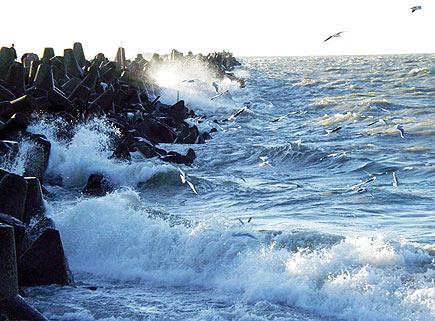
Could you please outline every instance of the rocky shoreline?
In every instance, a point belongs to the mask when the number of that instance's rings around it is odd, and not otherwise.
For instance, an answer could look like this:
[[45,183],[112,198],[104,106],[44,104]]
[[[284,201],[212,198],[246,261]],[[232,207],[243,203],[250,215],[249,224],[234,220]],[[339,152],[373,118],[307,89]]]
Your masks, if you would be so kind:
[[[197,126],[188,124],[185,119],[196,117],[195,112],[187,107],[182,99],[171,105],[163,104],[155,93],[160,91],[150,72],[154,68],[175,63],[189,65],[199,63],[204,64],[216,79],[227,78],[244,86],[243,80],[236,77],[230,71],[240,63],[230,53],[224,52],[205,55],[182,54],[174,49],[171,54],[162,56],[155,53],[148,62],[140,54],[132,61],[126,59],[124,47],[119,49],[113,62],[100,53],[90,60],[86,59],[82,45],[76,42],[71,49],[65,49],[62,56],[56,56],[53,48],[45,48],[42,58],[33,53],[25,53],[18,63],[14,47],[3,47],[0,51],[0,158],[1,164],[13,163],[17,157],[22,143],[29,140],[36,147],[24,165],[24,171],[21,176],[0,168],[0,320],[47,320],[44,316],[27,304],[20,294],[24,294],[21,288],[50,284],[75,285],[64,252],[61,237],[52,220],[45,215],[44,198],[48,193],[43,184],[62,186],[62,178],[45,178],[50,155],[51,143],[43,134],[34,134],[26,130],[28,126],[39,119],[61,119],[65,126],[59,129],[59,134],[68,139],[76,126],[95,117],[102,117],[115,128],[119,135],[114,139],[112,158],[129,161],[131,152],[139,151],[145,158],[157,158],[170,163],[191,165],[196,157],[195,150],[190,147],[185,155],[158,147],[160,143],[183,144],[202,144],[212,137],[209,132],[201,132]],[[114,188],[109,179],[97,172],[90,175],[82,193],[101,197]]]

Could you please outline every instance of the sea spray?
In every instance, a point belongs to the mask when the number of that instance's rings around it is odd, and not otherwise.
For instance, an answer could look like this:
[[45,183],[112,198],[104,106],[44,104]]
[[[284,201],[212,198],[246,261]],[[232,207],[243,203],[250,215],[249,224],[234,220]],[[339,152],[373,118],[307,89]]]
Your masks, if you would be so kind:
[[58,135],[58,127],[50,122],[45,120],[34,123],[30,129],[34,133],[45,133],[51,142],[52,146],[47,174],[49,176],[58,176],[62,178],[65,187],[74,187],[76,188],[84,186],[89,175],[96,173],[102,174],[108,177],[115,186],[135,186],[140,183],[145,182],[155,174],[161,172],[166,172],[174,170],[173,166],[164,164],[157,161],[140,159],[132,162],[125,162],[110,158],[113,152],[111,147],[113,139],[118,135],[117,130],[112,126],[103,118],[95,118],[88,122],[78,125],[75,129],[71,139],[66,140],[62,137]]
[[[167,220],[149,216],[143,207],[139,195],[131,190],[115,192],[102,198],[80,200],[75,204],[53,211],[53,217],[60,228],[71,263],[75,270],[120,280],[138,279],[148,284],[205,288],[213,288],[228,297],[239,297],[248,302],[268,301],[297,307],[323,315],[353,320],[405,320],[412,315],[409,319],[430,320],[433,313],[433,279],[432,258],[418,246],[385,239],[380,235],[371,237],[349,236],[343,239],[319,234],[317,243],[303,234],[290,231],[274,234],[255,232],[248,227],[230,223],[221,218],[207,216],[193,224],[173,225]],[[298,246],[283,246],[287,242]]]

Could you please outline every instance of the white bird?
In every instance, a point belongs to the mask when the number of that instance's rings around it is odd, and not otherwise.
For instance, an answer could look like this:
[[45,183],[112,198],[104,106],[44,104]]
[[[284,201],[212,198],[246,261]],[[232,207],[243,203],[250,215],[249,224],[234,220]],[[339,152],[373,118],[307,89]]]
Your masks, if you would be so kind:
[[192,190],[197,196],[198,194],[195,187],[187,178],[187,176],[185,172],[179,168],[176,168],[179,170],[180,174],[180,176],[179,174],[182,184],[183,184],[187,183]]
[[217,94],[217,95],[214,96],[209,99],[212,100],[213,100],[217,98],[222,96],[223,95],[229,91],[227,90],[226,90],[222,92]]
[[186,180],[187,183],[193,192],[197,195],[198,195],[198,194],[194,185],[190,181]]
[[263,162],[258,165],[262,167],[265,166],[273,167],[268,160],[268,157],[266,156],[262,156],[258,158]]
[[278,122],[286,118],[287,116],[288,115],[285,115],[281,116],[277,118],[276,118],[270,122]]
[[422,8],[422,6],[414,6],[410,8],[411,12],[413,13],[418,10],[421,10]]
[[340,37],[342,33],[346,32],[345,31],[341,31],[337,33],[330,36],[323,41],[325,42],[329,40],[334,37]]
[[360,191],[362,186],[366,184],[375,180],[376,180],[376,176],[373,176],[359,183],[352,186],[351,187],[352,190],[355,190]]
[[405,132],[402,125],[401,124],[397,124],[395,127],[400,133],[401,138],[404,139],[405,137]]
[[248,110],[247,106],[245,106],[239,110],[235,113],[230,116],[227,120],[230,121],[234,119],[238,116],[240,115],[247,110]]
[[393,183],[392,183],[394,187],[398,187],[399,183],[397,178],[396,176],[396,172],[392,172]]

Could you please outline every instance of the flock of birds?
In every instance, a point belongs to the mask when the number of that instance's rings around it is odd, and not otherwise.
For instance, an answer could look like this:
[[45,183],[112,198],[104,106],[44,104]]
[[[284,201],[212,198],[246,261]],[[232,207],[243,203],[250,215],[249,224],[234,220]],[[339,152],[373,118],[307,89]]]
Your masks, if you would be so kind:
[[[334,38],[342,37],[340,36],[345,32],[347,31],[341,31],[339,32],[334,34],[328,37],[323,41],[326,42],[331,39]],[[410,8],[411,12],[411,13],[415,13],[414,12],[422,9],[422,6],[414,6]]]
[[[363,186],[375,180],[376,176],[372,174],[369,174],[369,178],[357,184],[353,185],[350,189],[359,193],[368,191]],[[196,188],[189,178],[186,172],[177,167],[182,184],[187,184],[194,194],[198,195]],[[244,106],[231,115],[227,118],[222,120],[222,122],[232,121],[234,120],[243,113],[249,110],[248,106]],[[217,83],[213,81],[212,86],[215,90],[217,94],[209,99],[213,100],[223,96],[229,90],[225,90],[219,93],[219,87]],[[273,167],[267,156],[262,156],[258,158],[261,160],[260,167]],[[401,138],[405,139],[405,131],[402,124],[398,124],[394,127],[399,133]],[[342,126],[338,126],[334,128],[325,130],[327,136],[336,133],[342,129]],[[346,156],[345,152],[341,153],[332,153],[320,158],[320,161],[324,161],[325,159],[341,155]],[[392,172],[393,187],[398,187],[399,183],[397,177],[396,172]],[[279,116],[270,122],[275,123],[287,118],[290,114],[285,114],[287,115]],[[374,121],[367,126],[370,126],[380,121],[387,124],[384,119]],[[336,34],[325,40],[326,41],[338,35]],[[420,5],[419,7],[412,7],[417,10],[421,9]],[[193,82],[196,80],[186,80],[185,82]],[[217,122],[216,125],[222,129]],[[301,185],[294,184],[298,187]],[[380,174],[387,174],[385,173],[377,173]],[[337,34],[343,33],[341,32]]]
[[[370,174],[369,178],[357,184],[353,185],[350,189],[359,192],[363,192],[367,191],[363,186],[375,180],[376,176]],[[180,177],[182,184],[187,184],[197,196],[198,193],[193,183],[188,179],[188,175],[181,168],[177,168],[180,173]],[[212,86],[217,94],[210,98],[210,100],[214,100],[224,95],[230,91],[228,90],[220,91],[219,86],[217,82],[212,82]],[[249,109],[245,106],[239,110],[222,121],[231,121]],[[259,166],[267,166],[272,167],[269,161],[267,156],[263,156],[259,158],[262,162]],[[405,137],[405,132],[403,126],[400,124],[398,124],[394,127],[398,130],[401,137],[403,140]],[[340,31],[326,38],[323,42],[326,42],[333,38],[337,38],[347,31]],[[343,128],[339,126],[332,129],[326,130],[326,135],[334,134]],[[396,174],[396,172],[392,172],[393,186],[397,187],[399,183]],[[286,118],[289,115],[284,115],[272,120],[272,122],[278,122]],[[422,6],[414,6],[410,8],[411,13],[422,9]],[[330,157],[334,157],[338,155],[338,153],[333,153],[319,159],[322,161]],[[184,80],[180,82],[192,83],[198,80],[197,79],[193,79],[189,80]],[[369,124],[369,126],[372,125],[377,122]],[[248,223],[252,220],[249,218]],[[242,225],[245,224],[241,220]],[[178,94],[177,97],[178,100]]]

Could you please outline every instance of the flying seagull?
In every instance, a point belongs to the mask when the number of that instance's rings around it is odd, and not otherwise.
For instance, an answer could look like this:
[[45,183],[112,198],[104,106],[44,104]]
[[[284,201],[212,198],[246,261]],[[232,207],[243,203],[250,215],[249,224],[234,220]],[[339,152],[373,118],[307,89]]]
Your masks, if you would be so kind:
[[180,173],[180,177],[181,181],[184,185],[186,182],[195,194],[198,194],[195,187],[187,178],[187,176],[185,172],[179,168],[178,169]]
[[341,31],[337,33],[330,36],[323,41],[325,42],[329,40],[334,37],[340,37],[342,33],[346,32],[345,31]]
[[418,10],[421,10],[422,8],[422,6],[414,6],[409,9],[413,12],[411,13],[413,13]]
[[217,94],[217,95],[214,96],[209,99],[212,100],[213,100],[217,98],[222,96],[223,95],[229,91],[227,90],[226,90],[222,92]]
[[393,173],[392,171],[393,184],[392,182],[393,187],[398,187],[399,184],[396,174],[395,170]]
[[234,119],[238,116],[240,115],[247,110],[248,110],[247,106],[245,106],[239,110],[235,113],[230,116],[227,120],[230,121]]

